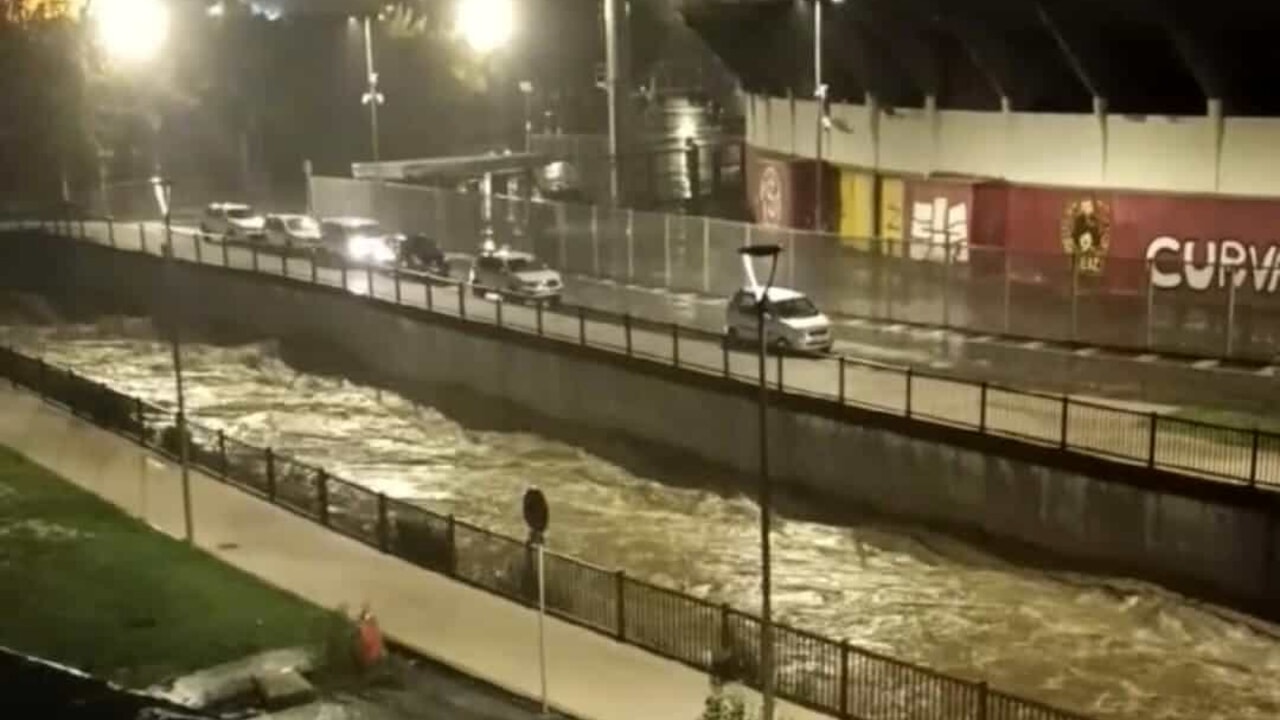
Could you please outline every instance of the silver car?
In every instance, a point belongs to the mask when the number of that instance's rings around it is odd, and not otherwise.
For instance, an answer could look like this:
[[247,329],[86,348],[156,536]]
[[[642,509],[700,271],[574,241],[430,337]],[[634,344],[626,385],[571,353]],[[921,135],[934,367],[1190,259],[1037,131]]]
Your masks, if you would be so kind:
[[319,246],[321,238],[320,224],[311,216],[296,214],[273,214],[267,216],[265,222],[265,237],[268,245],[282,248],[313,249]]
[[266,219],[247,204],[222,202],[220,203],[210,203],[205,209],[199,226],[202,233],[232,240],[262,240]]
[[563,282],[559,273],[547,266],[531,254],[504,248],[482,252],[475,260],[470,278],[474,293],[480,297],[489,292],[497,293],[500,297],[533,300],[543,300],[554,304],[559,302],[563,289]]
[[[768,290],[764,327],[766,342],[769,347],[780,351],[829,352],[833,345],[833,337],[829,318],[819,310],[809,298],[798,291],[779,287],[773,287]],[[734,294],[729,302],[726,315],[726,343],[759,343],[758,327],[757,300],[760,295],[760,289],[744,288]]]

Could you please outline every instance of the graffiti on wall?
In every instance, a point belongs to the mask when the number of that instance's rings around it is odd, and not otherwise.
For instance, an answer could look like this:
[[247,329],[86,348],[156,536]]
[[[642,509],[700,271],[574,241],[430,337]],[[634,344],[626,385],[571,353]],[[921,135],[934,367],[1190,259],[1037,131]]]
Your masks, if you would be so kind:
[[763,164],[757,188],[757,204],[760,215],[759,221],[763,224],[773,226],[779,226],[783,225],[785,185],[779,167],[775,164]]
[[1091,198],[1067,203],[1062,219],[1060,236],[1064,251],[1072,258],[1077,272],[1081,274],[1098,275],[1102,273],[1111,239],[1112,219],[1111,207],[1105,202]]
[[1146,249],[1146,257],[1150,270],[1150,281],[1155,288],[1165,290],[1184,288],[1200,292],[1226,289],[1230,286],[1251,289],[1256,292],[1275,294],[1280,287],[1280,246],[1274,243],[1263,247],[1233,239],[1204,240],[1163,235],[1151,240]]
[[970,227],[968,202],[954,200],[940,195],[929,199],[913,201],[911,208],[908,253],[912,259],[942,262],[967,262],[969,254]]

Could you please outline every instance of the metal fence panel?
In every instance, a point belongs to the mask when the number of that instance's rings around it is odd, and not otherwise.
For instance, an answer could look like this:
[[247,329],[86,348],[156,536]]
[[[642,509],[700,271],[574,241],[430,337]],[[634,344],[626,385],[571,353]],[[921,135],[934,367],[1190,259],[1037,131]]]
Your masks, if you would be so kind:
[[1156,464],[1161,467],[1217,477],[1245,479],[1249,478],[1253,451],[1252,431],[1218,426],[1160,415],[1157,422],[1155,457]]
[[1063,404],[1060,398],[990,387],[987,396],[986,427],[988,432],[1043,442],[1057,443],[1061,441],[1061,416]]
[[1154,426],[1148,414],[1141,413],[1073,400],[1068,404],[1067,443],[1069,447],[1118,458],[1147,461]]

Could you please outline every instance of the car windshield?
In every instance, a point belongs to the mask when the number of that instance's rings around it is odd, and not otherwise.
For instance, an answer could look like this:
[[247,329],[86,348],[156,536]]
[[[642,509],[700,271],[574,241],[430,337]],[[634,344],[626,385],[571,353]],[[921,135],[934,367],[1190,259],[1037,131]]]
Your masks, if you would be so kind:
[[234,219],[247,219],[253,217],[253,213],[251,209],[247,208],[231,208],[226,211],[227,217]]
[[350,225],[343,227],[343,233],[349,237],[373,237],[381,235],[381,229],[377,223],[361,223]]
[[780,318],[792,319],[811,317],[819,314],[818,308],[806,297],[798,297],[783,301],[770,303],[774,312]]
[[314,231],[316,228],[315,222],[307,218],[292,218],[286,221],[286,224],[289,229],[295,231]]
[[536,271],[542,270],[546,268],[545,264],[538,260],[530,258],[513,258],[508,260],[507,265],[510,272],[516,273]]

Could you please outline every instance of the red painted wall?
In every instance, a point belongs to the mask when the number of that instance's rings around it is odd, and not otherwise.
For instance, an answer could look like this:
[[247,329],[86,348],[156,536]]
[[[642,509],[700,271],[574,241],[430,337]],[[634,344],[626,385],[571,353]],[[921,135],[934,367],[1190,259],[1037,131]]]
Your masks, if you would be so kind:
[[[814,160],[794,159],[765,153],[747,148],[747,182],[748,204],[755,222],[764,226],[815,229],[814,219],[816,207],[815,198],[817,181]],[[833,166],[823,162],[822,194],[824,199],[822,208],[823,224],[827,229],[836,227],[839,192],[839,174]]]

